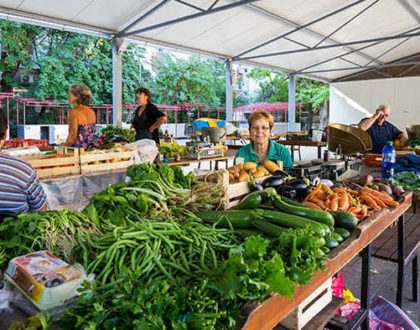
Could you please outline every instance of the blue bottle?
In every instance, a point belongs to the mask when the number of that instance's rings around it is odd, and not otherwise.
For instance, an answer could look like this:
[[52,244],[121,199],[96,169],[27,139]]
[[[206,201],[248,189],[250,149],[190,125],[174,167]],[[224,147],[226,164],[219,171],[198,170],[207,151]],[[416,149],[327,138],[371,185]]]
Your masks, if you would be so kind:
[[394,172],[394,166],[396,157],[396,153],[391,141],[387,141],[382,151],[382,178],[384,179],[388,179],[393,178]]

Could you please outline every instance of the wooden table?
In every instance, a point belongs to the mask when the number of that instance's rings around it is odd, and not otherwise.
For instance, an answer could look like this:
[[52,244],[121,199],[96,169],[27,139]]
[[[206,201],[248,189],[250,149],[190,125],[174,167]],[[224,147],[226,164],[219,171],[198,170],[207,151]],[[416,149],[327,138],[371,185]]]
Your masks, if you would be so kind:
[[320,141],[302,140],[277,140],[276,142],[283,145],[292,147],[291,148],[291,154],[293,162],[294,160],[294,146],[306,146],[317,147],[318,149],[318,158],[321,158],[321,148],[327,146],[327,142]]
[[228,166],[228,161],[229,159],[233,159],[237,151],[238,150],[229,149],[228,150],[223,156],[219,156],[203,158],[199,159],[193,158],[185,158],[178,162],[176,161],[171,161],[166,164],[170,165],[187,166],[196,163],[200,164],[204,162],[210,161],[210,171],[212,168],[212,161],[215,161],[215,170],[218,170],[220,161],[224,161],[226,165],[226,169]]
[[[410,208],[412,201],[412,192],[403,195],[404,198],[399,207],[392,209],[383,209],[377,213],[360,223],[353,231],[351,236],[330,253],[328,260],[326,262],[327,269],[323,272],[319,271],[315,273],[312,281],[309,285],[297,287],[293,300],[290,300],[286,297],[274,295],[263,302],[250,313],[243,329],[271,329],[275,326],[312,293],[317,288],[332,276],[338,272],[360,252],[362,252],[362,274],[361,313],[368,314],[368,309],[370,266],[371,242],[383,232],[384,230],[397,221],[399,221],[399,225],[403,224],[403,214]],[[366,317],[363,323],[363,328],[367,329],[368,321]]]

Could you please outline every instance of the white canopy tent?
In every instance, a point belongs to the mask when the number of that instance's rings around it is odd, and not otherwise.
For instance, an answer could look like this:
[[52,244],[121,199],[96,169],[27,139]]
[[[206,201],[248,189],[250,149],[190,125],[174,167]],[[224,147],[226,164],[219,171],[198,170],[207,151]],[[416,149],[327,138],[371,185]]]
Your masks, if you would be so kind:
[[231,64],[236,61],[281,71],[290,74],[289,93],[289,116],[291,129],[294,119],[294,82],[297,75],[328,81],[338,81],[355,78],[372,72],[380,76],[391,76],[383,69],[390,68],[401,68],[405,75],[420,75],[420,4],[418,0],[245,0],[28,0],[0,0],[0,18],[14,20],[82,33],[106,36],[113,40],[114,78],[113,82],[114,124],[121,124],[121,52],[124,48],[124,40],[132,40],[151,45],[158,45],[221,58],[226,61],[227,75],[227,119],[231,116],[232,103]]

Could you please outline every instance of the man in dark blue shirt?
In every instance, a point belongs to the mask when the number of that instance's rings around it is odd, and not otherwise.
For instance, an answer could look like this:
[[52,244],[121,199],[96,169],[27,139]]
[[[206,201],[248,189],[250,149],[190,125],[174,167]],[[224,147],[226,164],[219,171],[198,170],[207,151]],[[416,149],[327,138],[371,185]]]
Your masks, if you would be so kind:
[[358,127],[369,134],[372,140],[372,148],[371,152],[381,154],[382,150],[386,143],[386,141],[393,141],[398,138],[402,147],[407,145],[407,136],[396,127],[390,123],[385,120],[389,117],[390,110],[389,106],[385,105],[380,105],[377,109],[375,114],[371,117],[362,119],[359,124]]

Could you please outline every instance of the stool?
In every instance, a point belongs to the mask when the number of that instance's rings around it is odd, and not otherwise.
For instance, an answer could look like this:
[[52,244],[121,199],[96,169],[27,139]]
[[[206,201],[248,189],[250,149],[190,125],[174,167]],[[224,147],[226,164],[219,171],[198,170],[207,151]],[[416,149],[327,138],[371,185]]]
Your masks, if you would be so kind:
[[[294,151],[298,151],[299,159],[301,162],[301,153],[300,146],[297,146],[292,145],[290,146],[291,150],[291,155],[293,162],[294,160]],[[296,147],[296,150],[295,148]]]
[[420,240],[413,249],[409,253],[404,259],[403,265],[398,264],[397,296],[396,303],[400,308],[402,304],[402,299],[403,281],[404,271],[405,267],[412,263],[412,297],[413,301],[418,302],[418,289],[419,285],[418,274],[418,256],[420,248]]

